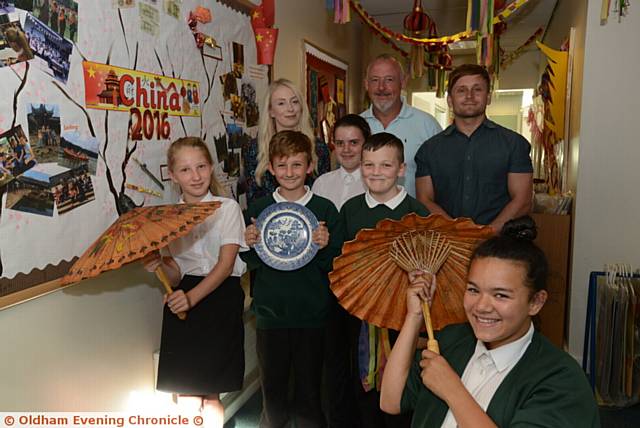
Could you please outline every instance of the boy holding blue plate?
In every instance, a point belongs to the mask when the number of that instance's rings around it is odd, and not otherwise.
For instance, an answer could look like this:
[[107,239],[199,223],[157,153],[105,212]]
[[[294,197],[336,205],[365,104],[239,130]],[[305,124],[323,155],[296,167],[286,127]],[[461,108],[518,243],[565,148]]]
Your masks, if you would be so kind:
[[[261,379],[263,406],[260,427],[283,427],[291,418],[297,427],[324,427],[324,418],[321,410],[320,395],[324,333],[330,302],[328,273],[332,268],[333,258],[340,253],[343,232],[338,213],[332,202],[314,194],[304,185],[306,177],[313,171],[311,142],[305,134],[295,131],[281,131],[274,135],[269,144],[269,170],[275,177],[279,186],[272,194],[259,199],[250,205],[245,215],[248,226],[245,234],[246,242],[253,249],[241,255],[249,270],[256,270],[252,306],[257,322],[256,348]],[[292,202],[306,207],[317,219],[319,225],[313,232],[311,238],[318,248],[317,254],[305,264],[299,260],[306,255],[292,259],[274,256],[277,251],[268,252],[264,262],[253,247],[257,244],[267,246],[267,242],[259,244],[261,231],[256,227],[255,220],[262,213],[278,216],[278,202]],[[288,406],[289,376],[293,368],[294,386],[293,408]],[[281,229],[267,232],[287,234],[287,230]]]
[[[362,148],[361,174],[367,189],[366,193],[352,198],[341,207],[340,214],[345,230],[345,240],[353,240],[359,230],[366,228],[374,228],[378,222],[384,219],[400,220],[404,216],[411,213],[416,213],[421,216],[429,215],[428,210],[418,201],[409,195],[405,189],[397,184],[398,179],[405,174],[404,149],[402,142],[392,134],[384,132],[368,136]],[[380,396],[379,392],[386,359],[397,336],[398,332],[377,327],[351,316],[349,332],[350,338],[353,372],[360,423],[362,427],[382,428],[409,427],[412,415],[391,415],[381,412],[379,405]],[[389,305],[405,303],[389,301]]]

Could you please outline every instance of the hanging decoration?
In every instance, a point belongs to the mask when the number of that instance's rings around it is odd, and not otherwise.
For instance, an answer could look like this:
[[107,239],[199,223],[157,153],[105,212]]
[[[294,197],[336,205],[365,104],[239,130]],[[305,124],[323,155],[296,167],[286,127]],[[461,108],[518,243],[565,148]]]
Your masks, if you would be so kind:
[[544,31],[542,27],[539,27],[524,43],[517,48],[511,52],[507,53],[502,53],[500,59],[500,69],[504,70],[523,54],[530,45],[535,42],[542,36]]
[[[404,18],[404,24],[405,34],[414,37],[422,37],[426,36],[431,37],[436,37],[436,29],[435,24],[432,20],[423,10],[421,0],[414,0],[413,11]],[[411,45],[410,50],[410,74],[412,78],[418,78],[422,77],[424,69],[423,65],[425,58],[425,50],[424,46],[415,45]]]
[[563,139],[565,120],[565,103],[567,80],[568,58],[568,52],[554,50],[539,42],[535,42],[541,51],[547,56],[548,64],[542,76],[538,91],[544,102],[544,125],[542,135],[542,143],[545,174],[550,194],[557,194],[560,190],[560,173],[555,146]]
[[219,47],[216,41],[213,37],[198,31],[197,28],[198,23],[202,23],[205,24],[211,22],[212,18],[210,10],[199,5],[195,10],[189,12],[187,23],[194,37],[198,49],[202,50],[205,45],[214,49]]
[[622,17],[627,16],[630,4],[630,0],[602,0],[601,13],[600,17],[601,25],[606,25],[610,14],[611,7],[611,3],[613,3],[613,11],[617,16],[619,22],[621,22]]
[[343,24],[350,22],[351,18],[350,13],[349,0],[333,0],[334,19],[334,23],[338,23]]
[[365,23],[374,30],[389,39],[392,39],[418,45],[429,45],[448,44],[467,39],[473,36],[474,32],[472,31],[464,31],[448,36],[432,38],[416,38],[397,33],[385,27],[366,12],[359,2],[351,0],[350,4],[352,8]]
[[[416,38],[397,33],[385,27],[368,14],[359,2],[354,0],[350,0],[350,4],[352,8],[365,23],[386,37],[413,44],[426,45],[448,44],[471,38],[475,36],[476,32],[468,28],[464,31],[451,35],[432,38]],[[507,6],[492,19],[494,24],[505,21],[515,12],[531,0],[517,0]]]
[[251,17],[251,23],[255,36],[257,51],[257,63],[260,64],[272,65],[275,54],[278,33],[278,29],[272,28],[275,20],[275,9],[274,0],[263,0],[261,4],[252,10]]
[[477,45],[477,63],[488,67],[492,64],[494,43],[494,27],[493,23],[494,9],[494,0],[470,0],[467,12],[467,28],[471,30],[475,31]]
[[[425,58],[422,66],[429,68],[440,68],[448,71],[452,70],[452,58],[450,54],[447,54],[446,60],[437,62],[430,62]],[[372,33],[377,36],[378,36],[382,43],[388,44],[392,49],[400,54],[404,58],[409,58],[409,53],[401,48],[391,39],[389,39],[371,29]]]

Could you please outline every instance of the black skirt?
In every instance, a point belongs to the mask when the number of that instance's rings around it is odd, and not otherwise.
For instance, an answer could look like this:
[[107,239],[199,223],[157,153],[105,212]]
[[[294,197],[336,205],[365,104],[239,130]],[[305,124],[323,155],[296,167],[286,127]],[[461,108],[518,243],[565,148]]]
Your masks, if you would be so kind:
[[[244,374],[244,326],[243,322],[244,294],[238,277],[228,277],[223,283],[188,312],[186,320],[182,321],[165,306],[163,315],[162,334],[157,383],[158,390],[186,395],[203,395],[241,390]],[[186,275],[181,281],[178,287],[186,292],[196,286],[204,277]]]

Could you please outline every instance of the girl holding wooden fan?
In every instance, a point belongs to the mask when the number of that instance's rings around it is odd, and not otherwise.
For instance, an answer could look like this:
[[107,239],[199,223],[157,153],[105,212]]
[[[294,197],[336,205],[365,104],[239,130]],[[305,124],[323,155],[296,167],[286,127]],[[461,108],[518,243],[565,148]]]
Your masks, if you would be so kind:
[[472,255],[464,301],[468,323],[447,326],[437,334],[440,354],[427,349],[414,353],[423,321],[423,301],[428,301],[433,293],[431,277],[421,272],[410,273],[411,285],[407,293],[407,313],[403,327],[390,355],[383,377],[380,406],[385,411],[393,414],[414,410],[412,427],[488,427],[527,426],[550,427],[600,427],[598,409],[585,376],[573,358],[555,347],[533,328],[532,318],[541,310],[547,298],[545,285],[548,268],[544,253],[531,242],[536,236],[535,225],[529,216],[506,223],[501,235],[483,242]]

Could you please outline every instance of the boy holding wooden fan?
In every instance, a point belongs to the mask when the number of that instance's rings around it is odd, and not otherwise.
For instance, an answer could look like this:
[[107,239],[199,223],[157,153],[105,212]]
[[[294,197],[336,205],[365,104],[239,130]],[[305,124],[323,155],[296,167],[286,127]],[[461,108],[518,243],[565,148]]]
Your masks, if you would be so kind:
[[[408,194],[405,189],[397,184],[399,178],[404,176],[406,166],[404,160],[404,148],[401,140],[391,134],[383,132],[370,136],[363,145],[361,167],[362,177],[367,189],[366,193],[355,197],[345,203],[340,212],[345,230],[345,241],[354,239],[357,232],[365,228],[373,228],[380,220],[387,219],[399,220],[410,212],[426,217],[429,213],[422,204]],[[390,415],[381,411],[379,405],[380,396],[379,392],[385,363],[398,332],[381,328],[352,317],[349,333],[352,365],[352,376],[358,405],[360,426],[370,428],[382,428],[409,427],[411,415]]]

